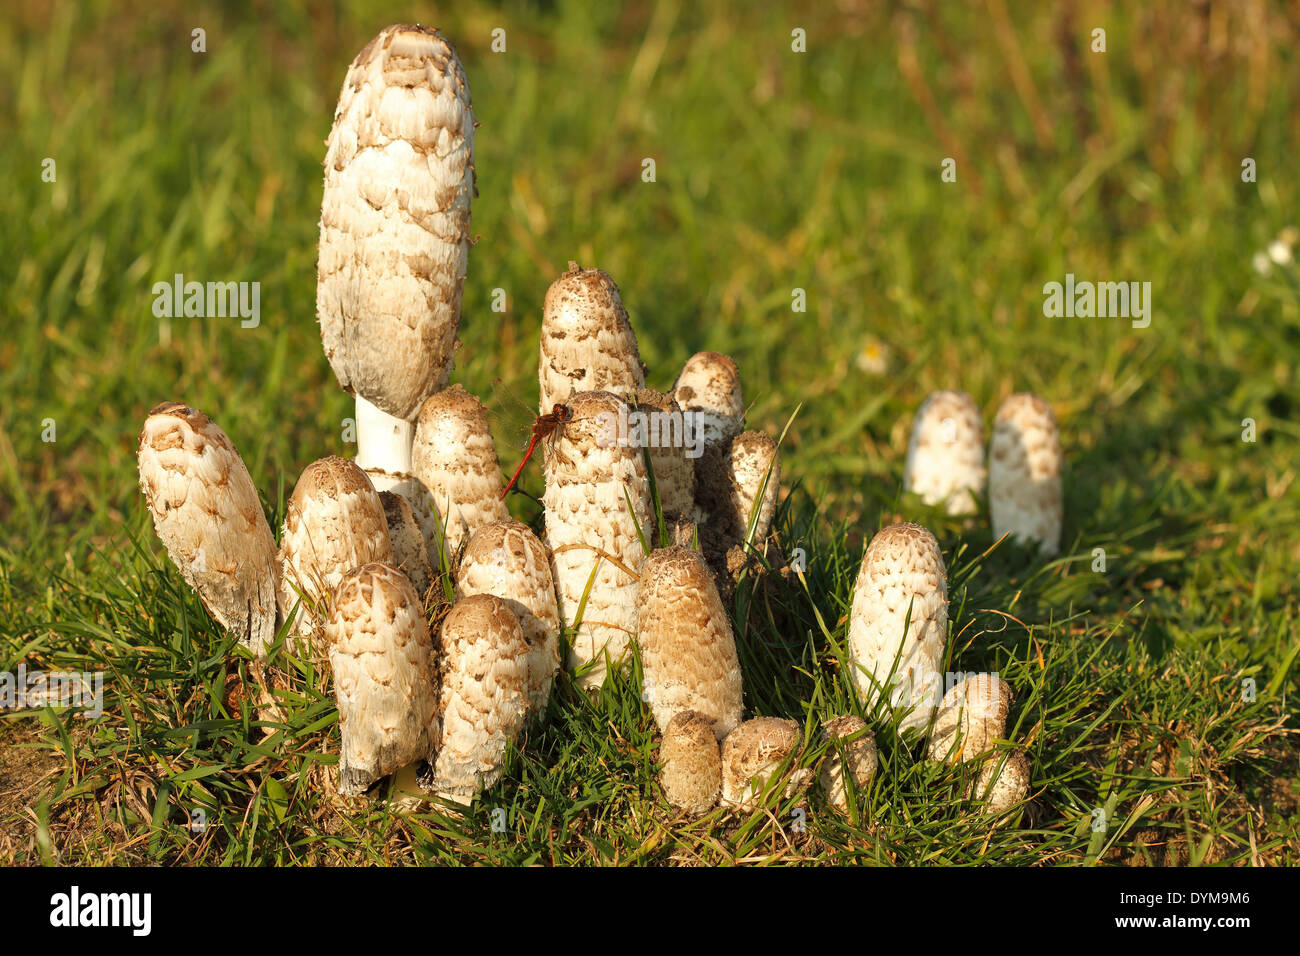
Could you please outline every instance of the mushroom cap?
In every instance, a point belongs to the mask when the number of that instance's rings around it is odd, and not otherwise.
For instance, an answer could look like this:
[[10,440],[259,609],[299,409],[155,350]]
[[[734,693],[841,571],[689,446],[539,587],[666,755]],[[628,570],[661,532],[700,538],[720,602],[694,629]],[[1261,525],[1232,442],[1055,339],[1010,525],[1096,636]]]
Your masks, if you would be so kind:
[[675,546],[654,551],[641,566],[638,599],[638,643],[641,653],[644,695],[662,732],[676,714],[686,709],[706,716],[718,740],[724,739],[741,721],[743,714],[742,676],[731,625],[702,554],[686,547]]
[[546,294],[540,340],[539,382],[541,411],[548,414],[556,403],[565,403],[574,392],[605,390],[627,398],[644,385],[644,373],[635,336],[617,286],[608,274],[598,269],[584,269],[571,261],[568,270],[551,284]]
[[440,629],[441,735],[434,761],[431,789],[446,798],[467,806],[479,791],[494,784],[501,774],[508,746],[523,726],[528,702],[528,645],[518,619],[505,601],[491,594],[475,594],[453,604]]
[[820,784],[829,806],[839,812],[848,812],[848,789],[845,781],[851,776],[859,802],[865,790],[869,787],[877,768],[878,756],[875,738],[865,721],[853,714],[828,720],[823,727],[823,738],[829,744],[820,775]]
[[[721,803],[745,811],[752,810],[782,764],[802,745],[802,735],[798,724],[790,720],[766,717],[758,717],[741,723],[726,737],[722,747],[722,780]],[[807,780],[808,772],[805,768],[786,768],[790,779],[784,789],[784,794],[789,797]]]
[[276,633],[278,566],[275,543],[252,480],[237,450],[223,431],[202,412],[178,402],[163,402],[152,409],[142,429],[138,447],[139,482],[158,536],[176,566],[216,622],[261,657]]
[[1062,455],[1056,418],[1050,406],[1038,396],[1026,392],[1009,396],[998,409],[990,445],[988,481],[990,516],[995,541],[1007,534],[1026,543],[1036,544],[1046,555],[1058,552],[1063,514]]
[[427,755],[437,735],[437,667],[422,601],[407,577],[388,564],[370,563],[347,572],[338,583],[326,629],[342,739],[339,791],[346,795],[360,793],[375,780]]
[[683,412],[671,396],[648,388],[640,388],[635,393],[636,408],[645,418],[646,440],[656,483],[661,509],[683,515],[692,515],[695,490],[695,472],[694,461],[688,457],[688,445]]
[[556,596],[548,554],[544,546],[527,525],[512,518],[480,526],[470,537],[457,571],[456,592],[459,601],[476,594],[493,594],[505,601],[518,619],[528,646],[528,707],[530,714],[539,717],[544,714],[555,674],[559,666],[559,620]]
[[437,508],[446,521],[446,547],[453,557],[467,538],[480,526],[510,517],[501,495],[504,488],[501,466],[492,437],[485,408],[477,398],[458,384],[429,397],[420,410],[412,449],[412,463],[415,476],[429,491]]
[[469,249],[470,206],[474,192],[474,121],[467,78],[454,50],[436,31],[419,26],[393,25],[382,30],[355,58],[344,81],[327,146],[320,229],[317,304],[325,353],[341,385],[397,418],[411,419],[429,394],[445,386],[451,368]]
[[864,555],[855,586],[849,625],[849,643],[853,661],[853,674],[866,707],[874,707],[879,695],[877,684],[889,687],[889,706],[901,709],[913,708],[900,722],[900,732],[925,727],[939,702],[942,678],[941,669],[947,637],[947,573],[937,541],[926,528],[905,522],[887,527],[874,536]]
[[904,473],[904,490],[918,494],[927,505],[945,505],[949,514],[967,514],[976,511],[976,496],[983,493],[986,479],[983,438],[978,407],[966,392],[936,391],[928,396],[919,409],[913,424]]
[[731,504],[741,543],[745,539],[756,500],[762,489],[763,498],[755,528],[754,542],[763,542],[769,531],[779,495],[780,467],[777,443],[765,433],[757,431],[745,431],[731,440],[729,452],[731,487]]
[[584,609],[571,646],[570,667],[594,665],[578,679],[588,689],[600,686],[605,677],[605,656],[614,662],[623,662],[632,636],[636,631],[637,571],[645,557],[637,527],[648,536],[654,525],[647,472],[640,450],[610,439],[610,434],[626,404],[608,392],[572,395],[568,404],[575,417],[560,431],[545,457],[545,541],[549,551],[562,620],[573,623],[580,606]]
[[697,414],[700,423],[704,429],[706,445],[718,444],[742,432],[745,415],[743,396],[737,365],[732,358],[722,353],[704,351],[695,354],[686,362],[674,385],[673,396],[683,410]]
[[1011,687],[995,674],[982,673],[968,676],[946,691],[935,717],[928,746],[929,759],[957,762],[972,760],[984,754],[993,747],[994,741],[1005,738],[1007,721],[1013,698]]
[[423,597],[432,585],[434,576],[428,555],[424,536],[410,504],[403,495],[395,491],[381,491],[379,497],[383,508],[392,546],[395,567],[409,578],[417,593]]
[[373,562],[393,564],[393,549],[381,500],[367,476],[352,460],[331,456],[312,462],[302,473],[287,504],[279,553],[281,571],[280,606],[286,619],[299,599],[299,591],[306,600],[300,606],[295,623],[297,635],[305,635],[324,622],[327,600],[347,572]]
[[691,815],[701,815],[708,812],[717,802],[721,788],[721,760],[719,744],[708,718],[696,711],[679,711],[664,728],[659,754],[662,765],[660,783],[670,805]]
[[1031,769],[1026,753],[1021,749],[1016,749],[1008,753],[1004,762],[1001,754],[991,755],[983,765],[975,790],[977,797],[983,799],[989,813],[1000,815],[1005,814],[1028,797],[1031,775]]

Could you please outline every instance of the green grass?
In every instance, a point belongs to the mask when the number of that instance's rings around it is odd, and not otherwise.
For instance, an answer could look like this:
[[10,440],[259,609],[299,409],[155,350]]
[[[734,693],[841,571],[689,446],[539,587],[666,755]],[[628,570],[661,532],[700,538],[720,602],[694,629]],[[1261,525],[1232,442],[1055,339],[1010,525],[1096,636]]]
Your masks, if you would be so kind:
[[[594,13],[571,3],[395,10],[363,2],[320,11],[291,1],[227,5],[48,4],[7,11],[0,21],[0,174],[0,288],[0,667],[105,671],[105,718],[92,723],[70,713],[0,714],[0,861],[29,863],[536,862],[705,863],[791,861],[1041,864],[1300,861],[1300,772],[1294,747],[1300,506],[1296,485],[1300,286],[1294,267],[1257,275],[1250,257],[1297,217],[1295,157],[1300,151],[1298,24],[1276,6],[1249,4],[1204,16],[1173,1],[1139,12],[1058,4],[971,5],[838,4],[819,14],[642,2]],[[390,814],[382,801],[339,806],[326,797],[337,750],[336,710],[315,669],[282,661],[287,720],[268,735],[225,703],[231,647],[161,552],[136,487],[135,442],[149,407],[178,397],[213,415],[240,448],[277,529],[287,491],[310,460],[356,451],[341,440],[351,406],[325,362],[313,313],[323,144],[346,65],[383,24],[404,16],[440,26],[466,64],[479,123],[474,233],[455,380],[487,398],[497,376],[531,397],[542,296],[570,258],[608,270],[621,286],[653,385],[665,389],[689,354],[706,347],[734,355],[742,371],[751,425],[777,435],[802,403],[782,447],[781,542],[807,552],[807,573],[741,587],[735,616],[749,713],[790,717],[804,724],[813,762],[820,720],[857,709],[840,664],[851,588],[866,540],[895,514],[922,521],[940,538],[951,580],[950,670],[996,670],[1016,691],[1011,738],[1029,750],[1033,799],[1011,825],[994,828],[963,795],[964,781],[881,734],[881,771],[848,821],[810,800],[801,832],[789,799],[753,815],[676,819],[655,787],[655,730],[633,674],[591,700],[562,682],[546,723],[513,754],[505,778],[467,813]],[[962,522],[922,509],[899,494],[910,416],[935,388],[968,390],[986,415],[1012,390],[1036,390],[1057,409],[1068,461],[1063,555],[1048,561],[991,542],[987,519]],[[175,318],[166,341],[152,312],[152,284],[179,272],[199,281],[260,281],[262,323]],[[1046,319],[1041,288],[1069,271],[1081,279],[1151,281],[1156,309],[1149,329],[1115,319]],[[1088,51],[1092,26],[1107,27],[1107,53]],[[201,835],[182,826],[195,807],[209,819]],[[808,53],[790,52],[793,27],[807,29]],[[957,157],[957,183],[939,180],[945,156]],[[193,28],[207,29],[207,53],[190,52]],[[493,28],[507,29],[507,53],[490,52]],[[1257,161],[1258,183],[1240,181],[1244,156]],[[490,311],[495,288],[507,290],[508,313]],[[641,182],[642,158],[655,158],[657,182]],[[41,182],[43,158],[57,161],[57,182]],[[1242,442],[1242,419],[1257,421],[1258,441]],[[806,290],[807,312],[791,312],[793,290]]]

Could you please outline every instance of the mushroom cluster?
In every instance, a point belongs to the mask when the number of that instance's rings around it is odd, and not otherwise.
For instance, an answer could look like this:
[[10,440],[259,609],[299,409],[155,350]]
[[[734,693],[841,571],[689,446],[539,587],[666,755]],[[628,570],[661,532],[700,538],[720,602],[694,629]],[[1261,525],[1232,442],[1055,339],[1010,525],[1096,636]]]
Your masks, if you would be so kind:
[[[774,531],[782,476],[776,440],[748,429],[739,369],[731,357],[710,351],[691,356],[666,392],[648,386],[633,326],[617,285],[606,272],[571,262],[546,293],[539,342],[540,421],[547,420],[541,528],[511,518],[501,464],[482,401],[450,379],[468,263],[476,123],[461,61],[436,29],[394,24],[368,43],[347,70],[327,146],[320,229],[317,305],[324,354],[339,383],[355,400],[356,458],[326,455],[305,466],[288,500],[278,546],[251,478],[232,442],[204,413],[172,401],[153,408],[139,437],[139,477],[159,539],[212,616],[261,662],[279,650],[326,660],[339,713],[339,794],[355,797],[393,776],[405,807],[413,790],[465,806],[498,780],[525,730],[544,721],[562,668],[572,673],[564,692],[596,690],[640,657],[645,706],[662,736],[660,782],[668,804],[691,816],[719,805],[744,813],[775,797],[800,799],[816,785],[831,811],[856,812],[877,771],[877,742],[869,721],[851,713],[826,719],[815,742],[800,722],[773,716],[746,716],[741,658],[731,615],[739,583],[782,562]],[[1022,751],[993,763],[1006,728],[1010,691],[1000,684],[993,718],[977,716],[964,695],[942,692],[948,628],[946,570],[937,540],[919,525],[885,527],[869,544],[857,579],[848,626],[849,665],[863,713],[906,736],[929,733],[929,756],[978,768],[977,791],[1000,814],[1025,798],[1029,768]],[[997,415],[986,478],[994,526],[1055,548],[1060,534],[1059,445],[1050,408],[1032,396],[1012,396]],[[939,392],[922,407],[908,457],[907,487],[959,514],[972,510],[985,482],[978,413],[966,396]]]

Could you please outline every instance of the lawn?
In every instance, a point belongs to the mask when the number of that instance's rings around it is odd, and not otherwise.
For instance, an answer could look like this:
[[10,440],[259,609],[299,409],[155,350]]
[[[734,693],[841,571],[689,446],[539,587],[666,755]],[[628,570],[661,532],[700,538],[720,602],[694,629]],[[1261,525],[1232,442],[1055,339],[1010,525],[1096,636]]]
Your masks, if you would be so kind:
[[[104,716],[57,709],[0,712],[0,862],[31,864],[507,863],[1300,864],[1296,568],[1300,567],[1300,273],[1274,237],[1300,220],[1300,18],[1283,4],[917,3],[843,1],[812,11],[730,3],[419,5],[267,3],[23,3],[0,15],[0,219],[0,643],[0,668],[102,672]],[[355,454],[342,424],[354,411],[323,356],[314,305],[324,143],[347,64],[383,25],[399,19],[439,26],[466,66],[478,122],[472,247],[453,379],[498,408],[496,380],[533,402],[543,295],[570,259],[608,271],[620,285],[653,386],[666,390],[689,355],[704,348],[732,354],[741,369],[750,427],[784,435],[778,534],[785,551],[806,553],[806,572],[742,585],[733,614],[748,714],[790,717],[804,726],[812,763],[823,719],[859,710],[843,660],[849,601],[866,541],[898,518],[922,522],[938,536],[950,576],[949,671],[997,671],[1016,692],[1008,735],[1029,752],[1031,799],[1002,827],[964,798],[960,777],[880,732],[881,770],[848,819],[797,798],[773,798],[762,812],[689,820],[672,812],[656,785],[657,734],[634,671],[591,698],[561,679],[546,722],[512,752],[504,778],[463,815],[437,804],[403,817],[382,799],[331,799],[339,741],[334,698],[317,667],[279,660],[285,722],[264,728],[232,690],[245,665],[155,539],[136,481],[136,439],[150,407],[175,398],[208,412],[239,446],[277,532],[297,474],[319,456]],[[998,402],[1015,391],[1036,391],[1056,409],[1066,458],[1064,536],[1054,559],[993,541],[987,516],[950,518],[900,491],[911,417],[930,391],[967,390],[991,423]],[[175,277],[260,284],[260,320],[155,317],[152,285]],[[1151,320],[1047,315],[1044,285],[1078,280],[1150,282]],[[513,513],[538,527],[540,508],[515,495]],[[498,434],[502,463],[513,471],[516,446]],[[523,487],[539,494],[542,471],[530,466]]]

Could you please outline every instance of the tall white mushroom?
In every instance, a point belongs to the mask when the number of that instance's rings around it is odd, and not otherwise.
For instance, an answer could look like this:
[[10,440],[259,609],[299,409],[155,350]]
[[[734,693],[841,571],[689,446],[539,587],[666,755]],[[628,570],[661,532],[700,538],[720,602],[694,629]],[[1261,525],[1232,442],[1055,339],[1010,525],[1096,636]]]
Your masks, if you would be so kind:
[[[796,752],[802,744],[802,735],[798,724],[790,720],[758,716],[740,724],[724,740],[721,753],[722,771],[721,803],[746,812],[755,809],[765,793],[772,793],[779,787],[783,796],[790,797],[811,781],[811,769],[799,767]],[[774,776],[782,773],[783,786]]]
[[441,731],[428,787],[440,796],[467,806],[479,791],[494,784],[500,776],[508,746],[523,727],[528,703],[528,645],[518,619],[505,601],[491,594],[477,594],[456,602],[442,624],[440,634],[440,699]]
[[550,563],[545,547],[526,525],[512,518],[482,526],[471,535],[457,571],[456,596],[458,601],[476,594],[493,594],[505,601],[518,618],[528,645],[528,713],[540,718],[545,712],[555,674],[559,666],[559,640],[560,624]]
[[966,392],[938,391],[928,396],[918,411],[913,425],[904,472],[904,490],[918,494],[927,505],[944,505],[950,514],[969,514],[977,510],[976,497],[983,493],[986,479],[983,438],[978,407]]
[[855,586],[850,615],[849,640],[854,678],[866,709],[874,708],[882,688],[887,690],[889,707],[898,711],[911,710],[900,721],[899,732],[926,727],[941,695],[943,658],[947,637],[947,587],[946,570],[938,543],[928,530],[913,523],[891,525],[875,535],[865,552]]
[[412,455],[414,474],[429,491],[439,512],[446,520],[446,547],[452,560],[471,533],[483,525],[511,517],[501,496],[505,486],[501,468],[484,407],[477,398],[458,384],[429,397],[419,412]]
[[139,481],[157,533],[171,559],[213,618],[260,658],[276,635],[278,566],[275,542],[252,481],[238,452],[224,432],[202,412],[178,402],[163,402],[152,409],[141,431],[138,448]]
[[[748,533],[751,520],[755,522],[753,542],[760,550],[770,530],[779,495],[780,465],[777,444],[769,435],[758,431],[746,431],[731,440],[727,457],[731,479],[731,519],[742,543]],[[763,501],[757,502],[761,491]],[[759,512],[754,516],[756,504]]]
[[387,564],[370,563],[348,572],[339,582],[326,628],[342,740],[339,793],[357,795],[376,780],[427,756],[438,736],[437,709],[437,667],[422,600],[406,576]]
[[722,740],[740,723],[743,716],[742,678],[732,628],[702,554],[686,547],[670,547],[654,551],[641,566],[638,599],[638,640],[643,673],[643,694],[662,732],[680,711],[692,710],[707,718],[718,740]]
[[1006,534],[1025,543],[1037,545],[1046,555],[1058,552],[1063,513],[1062,455],[1056,418],[1047,402],[1030,392],[1010,395],[1000,406],[996,416],[989,454],[989,493],[990,517],[995,541]]
[[721,788],[721,762],[720,747],[709,718],[695,711],[679,711],[664,728],[659,756],[662,766],[660,782],[667,800],[674,807],[691,815],[703,815],[717,803]]
[[320,228],[317,305],[325,353],[341,385],[357,399],[358,462],[384,489],[410,473],[411,423],[426,398],[447,383],[452,364],[469,249],[471,201],[474,194],[474,121],[467,78],[453,48],[432,28],[394,24],[381,31],[355,58],[344,80],[327,146]]
[[610,437],[620,414],[626,414],[626,403],[606,391],[572,395],[567,402],[575,414],[545,454],[545,540],[551,555],[553,573],[563,622],[575,627],[569,664],[573,669],[591,664],[578,681],[587,688],[599,687],[606,677],[605,656],[613,663],[623,661],[637,626],[637,574],[645,555],[637,527],[649,540],[653,519],[648,477],[640,449],[620,444]]
[[279,597],[281,612],[286,619],[301,598],[293,632],[304,637],[323,624],[329,611],[328,598],[347,572],[373,562],[392,564],[394,557],[383,506],[367,475],[351,460],[331,456],[315,461],[303,471],[288,502],[279,551],[281,578]]
[[1002,750],[997,742],[1006,739],[1008,717],[1014,699],[1010,687],[994,674],[975,674],[956,684],[945,694],[937,714],[928,746],[928,758],[955,764],[967,764],[978,768],[978,775],[970,784],[969,795],[982,801],[990,813],[1003,814],[1028,796],[1030,765],[1023,749]]
[[570,396],[577,392],[608,391],[630,401],[637,389],[644,387],[644,368],[640,360],[636,339],[616,284],[608,274],[598,269],[585,269],[570,261],[568,270],[551,284],[546,294],[540,339],[539,381],[541,412],[550,414],[555,404],[567,402]]

